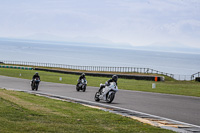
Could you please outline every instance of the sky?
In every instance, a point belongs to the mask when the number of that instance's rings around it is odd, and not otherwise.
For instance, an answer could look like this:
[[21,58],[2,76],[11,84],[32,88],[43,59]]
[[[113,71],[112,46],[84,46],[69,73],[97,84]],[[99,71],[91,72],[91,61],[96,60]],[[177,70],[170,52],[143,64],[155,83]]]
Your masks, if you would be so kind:
[[162,46],[171,45],[187,46],[200,48],[200,0],[0,0],[0,37],[13,38],[18,38],[42,40],[70,41],[79,42],[97,43],[108,44],[110,43],[123,45],[128,44],[135,46],[158,45]]

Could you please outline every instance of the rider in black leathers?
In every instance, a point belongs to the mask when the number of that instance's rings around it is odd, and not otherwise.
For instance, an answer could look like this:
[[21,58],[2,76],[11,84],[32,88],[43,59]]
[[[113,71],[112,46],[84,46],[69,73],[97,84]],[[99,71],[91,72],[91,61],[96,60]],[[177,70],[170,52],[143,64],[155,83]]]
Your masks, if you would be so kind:
[[40,77],[37,71],[33,76],[32,79],[32,84],[34,80],[34,79],[39,78],[40,81]]
[[77,87],[78,85],[81,81],[83,78],[85,80],[86,79],[85,74],[86,73],[82,73],[78,80]]
[[39,78],[40,80],[40,77],[37,71],[33,76],[32,80],[36,78]]
[[105,86],[109,86],[110,84],[110,82],[115,82],[117,86],[118,75],[117,77],[117,75],[113,75],[111,79],[108,80],[105,84],[106,85],[101,85],[100,89],[99,90],[100,93],[104,87],[105,89]]

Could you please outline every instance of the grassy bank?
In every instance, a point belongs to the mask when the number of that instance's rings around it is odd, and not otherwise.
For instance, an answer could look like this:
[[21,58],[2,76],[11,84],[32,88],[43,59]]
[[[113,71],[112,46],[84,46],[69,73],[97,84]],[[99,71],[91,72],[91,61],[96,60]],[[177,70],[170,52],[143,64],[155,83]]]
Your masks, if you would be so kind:
[[58,133],[66,132],[71,133],[75,132],[75,133],[79,132],[83,133],[92,132],[100,133],[101,132],[110,132],[108,133],[117,132],[124,133],[129,132],[134,133],[132,132],[149,133],[169,133],[173,131],[170,131],[158,128],[145,124],[139,122],[122,116],[83,106],[79,104],[60,101],[37,96],[21,92],[10,91],[2,89],[0,89],[0,132],[5,133],[9,133],[34,132],[60,132]]
[[[141,80],[125,79],[119,79],[118,84],[119,89],[132,90],[140,91],[153,92],[160,93],[173,94],[191,96],[195,96],[200,97],[200,84],[199,82],[189,81],[169,81],[161,82],[145,81]],[[52,72],[38,71],[41,77],[41,80],[44,81],[59,83],[72,84],[76,85],[79,75],[66,74],[54,73]],[[16,69],[0,68],[0,75],[22,78],[27,79],[31,79],[33,75],[36,71],[34,70],[24,70]],[[110,78],[100,77],[96,77],[88,76],[86,75],[87,80],[88,82],[88,86],[96,86],[98,87],[100,83],[104,83]],[[156,83],[156,88],[152,90],[152,83]],[[62,77],[62,81],[59,80],[60,77]]]
[[[152,73],[146,73],[130,72],[117,72],[101,71],[92,71],[80,70],[74,69],[62,68],[52,67],[38,66],[37,68],[51,69],[56,70],[67,71],[74,72],[89,73],[97,73],[110,74],[114,74],[119,75],[117,74],[121,75],[119,74],[124,75],[122,74],[127,75],[141,75],[156,76],[164,76],[166,82],[167,81],[172,81],[176,80],[168,76],[160,74]],[[15,65],[14,66],[18,66],[29,67],[36,68],[36,66],[24,65]],[[4,64],[0,63],[0,65],[4,65],[13,66],[13,65],[14,64]]]

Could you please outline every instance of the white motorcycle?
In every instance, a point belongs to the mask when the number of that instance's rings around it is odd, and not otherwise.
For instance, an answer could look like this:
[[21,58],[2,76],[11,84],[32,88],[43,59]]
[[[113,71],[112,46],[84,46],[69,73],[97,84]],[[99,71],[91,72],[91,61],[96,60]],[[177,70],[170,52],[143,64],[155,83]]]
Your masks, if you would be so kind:
[[86,91],[87,81],[86,79],[81,79],[80,84],[79,82],[76,86],[76,90],[78,91],[82,90],[84,93]]
[[110,103],[114,100],[115,94],[118,90],[118,88],[115,82],[111,82],[109,86],[103,85],[105,84],[100,84],[100,87],[105,86],[104,88],[97,92],[96,92],[95,96],[94,100],[95,98],[95,101],[98,101],[103,100],[107,102],[108,103]]

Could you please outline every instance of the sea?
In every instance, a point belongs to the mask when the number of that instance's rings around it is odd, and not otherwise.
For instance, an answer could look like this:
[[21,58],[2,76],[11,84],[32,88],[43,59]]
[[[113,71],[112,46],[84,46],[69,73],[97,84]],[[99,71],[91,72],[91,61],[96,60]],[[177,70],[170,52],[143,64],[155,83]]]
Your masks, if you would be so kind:
[[177,76],[177,78],[184,78],[190,79],[190,76],[195,73],[200,72],[200,54],[167,52],[150,51],[144,50],[125,49],[97,47],[85,46],[70,44],[71,43],[61,44],[40,42],[22,41],[8,41],[0,40],[0,61],[24,61],[46,63],[50,63],[71,65],[88,66],[99,66],[122,67],[132,67],[145,68],[149,68],[163,72],[173,74]]

